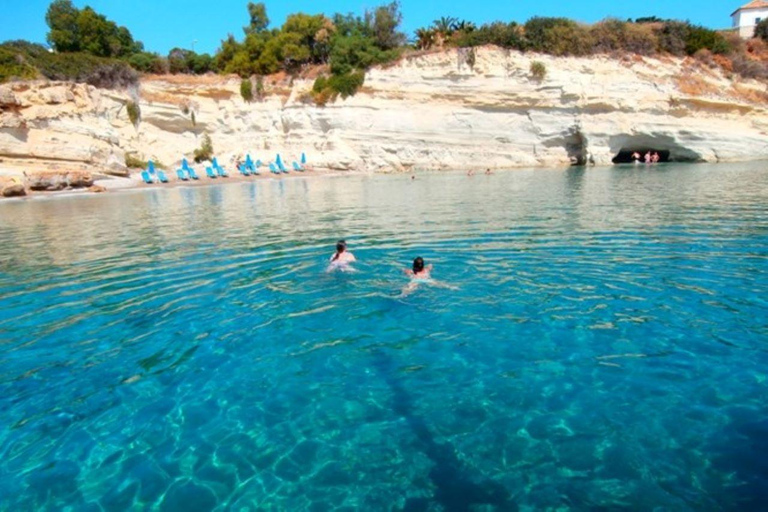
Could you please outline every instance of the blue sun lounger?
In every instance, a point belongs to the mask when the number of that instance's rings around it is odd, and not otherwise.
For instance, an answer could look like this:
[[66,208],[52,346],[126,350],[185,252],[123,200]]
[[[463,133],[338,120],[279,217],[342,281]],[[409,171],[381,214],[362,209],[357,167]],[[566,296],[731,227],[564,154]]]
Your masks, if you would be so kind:
[[214,179],[218,178],[217,177],[217,175],[216,175],[211,167],[206,167],[206,174],[209,178]]
[[214,171],[221,177],[227,177],[229,176],[227,172],[219,165],[217,160],[215,156],[212,161],[212,166]]
[[237,167],[238,171],[244,176],[250,176],[250,172],[249,172],[246,164],[242,164],[238,166]]
[[295,160],[292,165],[293,165],[294,170],[300,172],[304,172],[305,168],[301,167]]
[[164,172],[165,171],[159,170],[158,169],[157,174],[158,178],[161,183],[168,183],[169,181],[167,177]]
[[190,179],[189,178],[187,175],[186,176],[183,169],[180,168],[176,170],[176,172],[178,179],[182,181],[186,181]]
[[198,180],[199,178],[194,169],[189,165],[185,157],[183,160],[182,158],[182,166],[181,168],[182,172],[186,172],[189,178],[190,178],[194,180]]
[[254,170],[254,163],[250,156],[250,154],[249,153],[246,157],[245,164],[246,169],[249,170]]
[[141,172],[141,174],[142,180],[147,184],[153,184],[154,182],[150,175],[148,171],[145,170]]
[[280,172],[277,168],[274,163],[269,163],[269,167],[270,171],[271,172],[275,174],[280,174]]

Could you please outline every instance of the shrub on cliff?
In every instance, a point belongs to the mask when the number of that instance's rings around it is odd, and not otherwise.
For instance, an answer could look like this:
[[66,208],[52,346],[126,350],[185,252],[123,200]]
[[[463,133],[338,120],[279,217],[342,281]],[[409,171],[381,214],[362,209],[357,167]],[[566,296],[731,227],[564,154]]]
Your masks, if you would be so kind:
[[126,63],[119,60],[102,58],[82,53],[51,53],[41,45],[20,41],[12,41],[0,45],[0,50],[4,56],[2,61],[7,63],[3,68],[2,73],[24,79],[33,78],[32,69],[36,70],[36,74],[52,80],[83,82],[99,87],[118,88],[135,86],[138,82],[138,74]]
[[768,18],[765,18],[758,23],[755,28],[754,33],[754,37],[758,37],[765,41],[768,41]]
[[490,44],[505,48],[522,50],[525,46],[522,27],[516,22],[507,23],[501,22],[495,22],[490,24],[485,24],[474,30],[468,31],[459,31],[455,37],[454,40],[458,46],[478,46]]
[[241,80],[240,91],[242,98],[247,102],[251,102],[253,99],[253,87],[250,78],[245,78]]
[[585,55],[590,53],[592,42],[588,29],[571,20],[564,18],[533,17],[524,24],[525,47],[529,50],[556,55]]
[[212,144],[211,138],[208,134],[204,134],[202,140],[200,148],[194,150],[193,156],[196,163],[200,163],[209,160],[213,157],[214,150]]
[[140,108],[138,104],[132,101],[128,101],[126,105],[126,111],[130,121],[134,126],[138,126],[140,118]]
[[32,66],[27,63],[23,57],[5,48],[0,47],[0,83],[13,79],[19,79],[24,80],[37,78],[38,74],[37,70]]
[[165,74],[170,72],[169,63],[166,59],[156,54],[147,52],[133,54],[127,61],[131,67],[140,72],[145,73]]
[[529,71],[530,71],[532,77],[536,80],[540,81],[544,79],[546,75],[546,66],[542,62],[538,61],[533,61],[530,65]]
[[131,153],[125,153],[125,165],[130,169],[147,169],[147,161],[140,158],[136,156]]
[[339,94],[343,98],[354,95],[364,83],[365,73],[360,71],[339,75],[332,75],[328,77],[321,76],[316,79],[313,85],[312,96],[316,104],[320,105],[324,105],[329,101],[333,101]]

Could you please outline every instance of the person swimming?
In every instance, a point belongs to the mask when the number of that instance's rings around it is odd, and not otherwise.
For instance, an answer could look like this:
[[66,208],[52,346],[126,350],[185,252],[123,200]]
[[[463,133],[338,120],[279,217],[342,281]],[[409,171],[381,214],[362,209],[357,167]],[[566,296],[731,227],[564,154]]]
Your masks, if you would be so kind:
[[404,271],[412,280],[402,289],[400,297],[405,297],[417,289],[420,284],[429,284],[429,285],[443,288],[456,289],[455,287],[432,279],[431,272],[433,268],[432,264],[427,265],[426,266],[422,257],[418,257],[413,260],[413,264],[411,269],[404,269]]
[[350,269],[349,264],[356,261],[355,256],[347,250],[347,244],[345,240],[339,240],[336,245],[336,252],[331,256],[328,270],[339,269],[346,270]]
[[416,257],[413,262],[412,269],[406,269],[405,271],[414,281],[421,282],[426,282],[432,279],[430,274],[433,267],[432,264],[425,266],[424,261],[422,257]]

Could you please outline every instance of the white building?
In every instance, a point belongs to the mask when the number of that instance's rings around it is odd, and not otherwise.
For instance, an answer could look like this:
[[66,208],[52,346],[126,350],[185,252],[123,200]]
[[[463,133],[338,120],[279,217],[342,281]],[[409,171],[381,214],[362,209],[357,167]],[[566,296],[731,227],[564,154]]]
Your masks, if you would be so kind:
[[755,26],[762,20],[768,18],[768,1],[762,0],[753,0],[734,11],[731,16],[733,21],[732,25],[742,38],[753,38]]

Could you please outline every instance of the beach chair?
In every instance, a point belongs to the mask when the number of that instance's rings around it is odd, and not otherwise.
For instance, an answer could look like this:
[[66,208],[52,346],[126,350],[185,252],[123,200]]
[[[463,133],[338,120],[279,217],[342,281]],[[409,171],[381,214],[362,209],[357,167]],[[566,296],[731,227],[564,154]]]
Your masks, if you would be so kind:
[[183,160],[182,158],[182,166],[181,170],[187,174],[189,178],[190,178],[194,180],[198,180],[199,178],[194,169],[189,164],[185,157]]
[[158,178],[161,183],[168,183],[169,181],[167,177],[164,172],[165,171],[159,170],[158,169],[157,174]]
[[145,170],[141,172],[141,176],[143,180],[146,184],[153,184],[154,182],[149,173],[147,170]]
[[218,178],[217,177],[217,175],[216,175],[211,167],[206,167],[206,174],[209,178],[214,179]]
[[183,169],[180,168],[176,170],[176,173],[179,180],[183,181],[187,181],[189,178],[190,177],[186,176]]
[[253,165],[251,169],[251,173],[255,175],[259,175],[260,173],[259,168],[263,165],[261,161],[262,160],[257,160]]
[[275,174],[280,174],[280,170],[276,167],[274,163],[269,163],[269,167],[270,171],[271,172]]
[[292,165],[295,171],[302,172],[304,171],[304,168],[299,165],[295,160]]
[[221,177],[227,177],[229,176],[227,172],[219,165],[216,157],[214,157],[212,161],[212,166],[214,171]]
[[156,170],[153,161],[149,160],[151,161],[148,161],[148,165],[147,172],[151,175],[152,175],[156,174]]
[[244,176],[250,176],[250,172],[248,171],[247,166],[246,164],[242,164],[238,166],[237,167],[238,171]]
[[253,161],[250,156],[250,154],[249,153],[246,157],[245,164],[246,169],[251,171],[255,170]]

